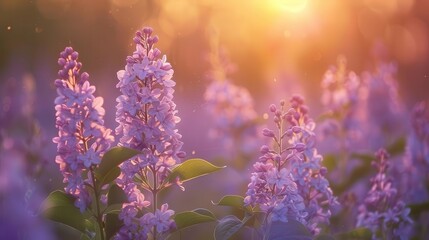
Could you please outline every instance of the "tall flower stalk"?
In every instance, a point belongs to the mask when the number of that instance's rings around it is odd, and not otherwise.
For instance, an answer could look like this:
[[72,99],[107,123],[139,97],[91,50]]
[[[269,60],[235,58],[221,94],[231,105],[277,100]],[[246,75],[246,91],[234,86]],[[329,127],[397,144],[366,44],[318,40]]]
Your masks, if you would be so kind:
[[409,216],[410,210],[400,198],[397,190],[393,185],[393,181],[387,176],[387,172],[389,165],[388,161],[389,157],[387,153],[384,149],[379,149],[376,154],[376,159],[372,163],[377,171],[376,176],[371,179],[371,187],[363,203],[358,209],[359,213],[357,217],[357,227],[368,227],[372,232],[372,239],[408,239],[407,232],[407,228],[413,223]]
[[233,164],[237,167],[244,167],[247,162],[240,161],[241,159],[246,160],[250,159],[250,156],[256,153],[258,148],[261,144],[258,135],[259,125],[256,111],[254,109],[254,101],[249,91],[244,87],[238,86],[231,81],[228,76],[236,67],[230,62],[226,51],[219,47],[216,40],[212,40],[211,52],[209,56],[211,68],[208,75],[210,81],[204,93],[205,107],[211,119],[213,119],[213,126],[209,131],[209,136],[214,139],[219,140],[222,144],[223,157],[236,160],[229,164]]
[[58,130],[58,136],[53,138],[53,142],[57,144],[58,154],[55,161],[60,166],[60,170],[64,177],[64,183],[68,183],[64,190],[68,193],[76,197],[75,205],[83,212],[90,207],[93,200],[96,208],[92,210],[101,230],[101,238],[104,238],[101,207],[101,193],[96,184],[96,180],[94,176],[94,171],[96,167],[100,163],[102,155],[109,149],[115,138],[111,134],[111,130],[105,127],[103,118],[105,113],[102,97],[94,97],[95,87],[89,84],[89,75],[85,72],[81,74],[80,71],[82,64],[77,61],[78,57],[78,52],[74,51],[71,47],[67,47],[60,55],[58,63],[62,68],[58,73],[59,79],[55,80],[58,96],[55,100],[56,120],[56,127]]
[[251,175],[251,180],[244,200],[246,205],[259,206],[261,210],[267,213],[266,224],[268,225],[273,221],[287,222],[291,219],[301,222],[314,234],[318,234],[320,230],[320,224],[324,223],[328,224],[332,208],[338,204],[329,187],[329,183],[326,179],[327,169],[321,166],[322,156],[318,154],[315,148],[315,136],[314,132],[315,124],[307,114],[308,110],[301,97],[295,96],[290,101],[290,108],[286,109],[284,100],[280,104],[280,109],[274,104],[270,106],[270,111],[273,115],[276,130],[264,129],[263,135],[273,140],[275,147],[262,146],[260,151],[262,155],[254,165],[255,172]]
[[330,117],[323,122],[322,128],[322,133],[320,142],[322,145],[321,151],[324,153],[332,153],[336,152],[338,155],[338,159],[336,163],[336,168],[333,173],[336,177],[332,180],[337,180],[344,179],[356,164],[352,162],[351,153],[358,151],[365,146],[363,139],[367,123],[365,121],[365,109],[363,105],[365,97],[363,93],[361,79],[352,71],[348,71],[347,66],[346,58],[340,55],[337,60],[337,66],[329,68],[325,73],[322,82],[323,95],[321,100],[327,111],[326,116]]
[[[127,63],[124,70],[120,70],[117,74],[119,81],[116,87],[120,89],[121,94],[117,99],[116,121],[120,124],[116,129],[116,134],[120,136],[119,145],[142,151],[139,155],[121,164],[121,174],[117,180],[118,185],[123,188],[128,198],[128,202],[123,204],[119,218],[125,223],[116,239],[144,239],[151,238],[156,239],[164,237],[169,231],[175,228],[175,223],[171,218],[175,211],[168,209],[168,204],[163,204],[159,210],[157,203],[159,191],[172,184],[166,179],[172,168],[186,155],[181,150],[183,144],[180,140],[181,136],[175,126],[181,120],[177,115],[176,105],[173,100],[174,87],[176,83],[172,80],[173,70],[165,55],[161,57],[161,52],[153,46],[158,40],[158,36],[152,36],[152,28],[145,28],[141,31],[137,31],[135,38],[136,48],[132,55],[127,57]],[[143,189],[151,194],[152,202],[146,201]]]
[[371,148],[375,150],[393,143],[391,141],[399,138],[404,134],[406,129],[403,123],[405,120],[403,112],[405,111],[398,92],[398,84],[395,75],[397,71],[396,65],[392,63],[380,63],[377,67],[375,72],[371,73],[367,72],[363,74],[363,84],[367,97],[366,101],[367,121],[371,123],[367,128],[368,128],[369,143]]

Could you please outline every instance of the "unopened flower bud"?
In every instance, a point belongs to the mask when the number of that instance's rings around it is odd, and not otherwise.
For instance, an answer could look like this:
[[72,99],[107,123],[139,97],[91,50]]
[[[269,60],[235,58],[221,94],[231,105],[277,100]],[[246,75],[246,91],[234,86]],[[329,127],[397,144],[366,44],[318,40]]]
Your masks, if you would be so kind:
[[147,35],[151,35],[153,31],[153,29],[149,27],[145,27],[143,30],[143,34],[144,33]]
[[71,69],[75,67],[76,66],[76,62],[74,61],[70,61],[69,63],[68,61],[67,68],[70,69]]
[[327,168],[326,167],[322,167],[321,166],[320,173],[322,176],[326,176],[327,172]]
[[140,38],[136,37],[134,37],[133,40],[135,44],[140,44],[141,43]]
[[186,153],[183,151],[181,151],[177,153],[176,156],[180,158],[185,158],[186,157]]
[[55,87],[60,88],[63,86],[63,83],[61,79],[56,79],[54,83]]
[[71,55],[71,59],[74,60],[76,60],[78,57],[78,52],[74,51]]
[[[157,58],[161,56],[161,51],[159,49],[155,48],[153,51],[153,55],[156,59]],[[171,69],[171,64],[170,67]]]
[[273,137],[275,136],[273,131],[267,128],[264,128],[263,131],[263,135],[267,137]]
[[65,49],[65,53],[68,55],[72,54],[74,51],[72,47],[66,47]]
[[269,152],[269,147],[265,145],[263,145],[260,149],[260,153],[263,154],[265,154]]
[[65,59],[66,57],[67,59],[68,54],[64,51],[63,50],[60,54],[60,57]]
[[58,59],[58,63],[60,66],[64,66],[66,64],[66,60],[65,59],[61,57],[61,58]]
[[294,126],[290,129],[295,133],[300,133],[302,131],[301,127],[297,126]]
[[159,39],[158,36],[155,35],[152,39],[152,43],[154,44],[158,42]]
[[302,143],[297,143],[294,148],[299,152],[303,152],[306,148],[306,144]]
[[84,82],[89,80],[89,74],[87,72],[83,72],[81,75],[81,82]]

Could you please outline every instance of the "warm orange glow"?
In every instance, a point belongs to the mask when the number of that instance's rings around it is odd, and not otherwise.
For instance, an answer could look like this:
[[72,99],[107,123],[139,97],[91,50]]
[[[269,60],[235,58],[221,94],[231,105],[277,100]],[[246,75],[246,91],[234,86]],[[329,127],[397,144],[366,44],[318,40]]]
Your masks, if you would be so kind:
[[291,12],[301,12],[306,8],[308,1],[306,0],[270,0],[274,6],[280,8],[278,9],[285,10]]

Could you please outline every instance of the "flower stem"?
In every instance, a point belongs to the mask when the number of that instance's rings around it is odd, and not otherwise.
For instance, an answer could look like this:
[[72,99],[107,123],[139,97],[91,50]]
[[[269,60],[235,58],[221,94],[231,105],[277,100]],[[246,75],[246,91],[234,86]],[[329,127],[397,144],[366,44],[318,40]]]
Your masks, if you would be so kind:
[[105,239],[104,234],[104,227],[101,210],[100,209],[100,204],[99,200],[100,198],[99,194],[98,189],[96,186],[96,183],[93,168],[90,169],[90,170],[92,181],[94,187],[94,191],[96,208],[96,217],[98,225],[99,225],[100,233],[101,240],[103,240]]
[[[152,191],[153,199],[153,214],[155,214],[157,207],[157,195],[158,191],[157,176],[156,166],[152,164],[151,169],[153,177],[153,181],[154,183]],[[156,228],[154,225],[153,234],[154,240],[158,239],[157,238],[157,235]]]

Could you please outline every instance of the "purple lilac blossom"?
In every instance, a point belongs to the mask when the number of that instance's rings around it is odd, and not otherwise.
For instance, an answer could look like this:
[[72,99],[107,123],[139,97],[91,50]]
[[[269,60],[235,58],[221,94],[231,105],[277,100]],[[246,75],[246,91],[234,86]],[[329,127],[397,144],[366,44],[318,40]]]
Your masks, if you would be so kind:
[[268,214],[271,221],[281,221],[286,222],[290,219],[294,219],[305,225],[314,234],[318,234],[320,230],[320,224],[329,223],[332,208],[338,204],[325,177],[327,173],[327,169],[321,166],[322,156],[318,154],[315,148],[315,136],[314,132],[315,124],[308,114],[308,109],[301,97],[295,95],[290,101],[291,108],[286,109],[284,100],[280,104],[280,108],[273,104],[269,108],[274,117],[274,122],[277,129],[274,131],[267,128],[263,130],[263,135],[274,140],[274,148],[263,145],[260,150],[262,155],[253,167],[255,171],[252,175],[245,199],[245,204],[253,206],[259,205],[262,210]]
[[47,239],[54,239],[52,232],[49,231],[49,226],[42,217],[37,214],[41,203],[43,194],[41,189],[35,184],[43,169],[43,165],[47,163],[43,146],[44,142],[44,135],[38,125],[38,121],[34,118],[35,86],[35,81],[31,75],[26,74],[20,81],[14,79],[10,79],[3,83],[1,88],[0,109],[0,230],[2,239],[34,239],[38,240]]
[[[362,105],[365,96],[362,90],[362,84],[360,79],[353,71],[347,72],[346,59],[341,56],[338,59],[338,66],[328,69],[325,74],[322,81],[322,87],[323,91],[322,100],[323,105],[328,109],[328,115],[332,117],[327,119],[322,126],[323,132],[322,137],[334,137],[338,146],[332,151],[347,151],[351,148],[356,149],[356,145],[361,141],[364,135],[362,132],[362,126],[364,122],[365,113],[363,111]],[[329,147],[333,146],[332,142],[325,139],[319,142],[329,142]]]
[[209,59],[211,67],[208,76],[210,82],[204,94],[205,107],[209,115],[213,121],[213,126],[209,131],[209,137],[221,141],[222,144],[224,157],[235,159],[248,155],[252,155],[256,153],[257,149],[261,144],[259,140],[258,133],[257,115],[254,109],[254,103],[251,94],[246,88],[235,85],[228,79],[228,75],[236,69],[235,65],[231,63],[229,58],[228,53],[225,49],[218,46],[217,38],[213,38],[212,43],[212,50],[209,55]]
[[35,80],[31,75],[27,74],[23,76],[22,80],[10,79],[1,85],[0,112],[0,144],[4,144],[8,145],[8,142],[12,142],[15,149],[24,153],[28,156],[25,166],[25,172],[27,176],[36,177],[42,172],[44,165],[48,163],[46,150],[43,146],[45,143],[45,135],[40,127],[38,122],[34,115],[36,97],[35,96]]
[[252,153],[259,143],[257,136],[257,125],[256,123],[257,115],[253,107],[253,100],[247,89],[235,85],[228,80],[224,79],[216,79],[211,82],[204,93],[204,98],[207,110],[210,115],[214,120],[214,127],[210,132],[211,137],[222,140],[224,148],[230,152],[237,152],[237,150],[246,154]]
[[[150,234],[155,235],[166,233],[172,229],[174,222],[170,217],[174,214],[174,210],[168,210],[168,205],[162,205],[161,210],[157,209],[152,213],[144,213],[151,202],[146,201],[140,187],[144,187],[150,191],[158,191],[160,186],[168,175],[172,167],[176,165],[185,154],[181,149],[183,144],[180,140],[182,136],[178,132],[175,125],[181,121],[177,114],[176,105],[173,100],[174,87],[176,83],[172,80],[173,72],[172,66],[168,63],[165,55],[161,57],[161,51],[152,46],[158,41],[158,36],[152,36],[152,28],[145,28],[141,31],[137,31],[135,39],[136,49],[132,55],[127,57],[125,69],[117,72],[119,82],[116,87],[120,89],[121,94],[117,99],[116,121],[120,124],[116,129],[116,134],[120,136],[119,145],[135,149],[143,152],[136,157],[128,160],[121,164],[121,174],[116,181],[125,191],[128,196],[128,203],[124,204],[119,218],[124,221],[124,226],[116,237],[120,239],[147,239]],[[138,176],[146,180],[149,170],[154,177],[154,186],[138,184],[133,179]]]
[[[339,185],[358,167],[362,165],[361,161],[353,158],[352,153],[359,152],[367,148],[366,131],[368,124],[366,120],[366,96],[362,81],[354,72],[347,69],[347,61],[345,57],[340,55],[337,60],[337,66],[327,70],[322,81],[322,87],[323,93],[322,98],[322,102],[326,110],[325,115],[327,117],[322,123],[319,129],[318,140],[318,145],[322,154],[330,154],[335,156],[332,165],[335,166],[330,172],[329,176],[331,183]],[[352,188],[347,190],[346,195],[364,195],[366,190],[360,191],[360,186],[355,184]],[[345,203],[342,198],[346,199],[351,196],[340,195],[340,199],[342,207],[345,211],[355,209],[349,202]],[[348,225],[354,224],[348,217],[347,221],[350,221]]]
[[[57,88],[58,96],[55,100],[56,120],[56,126],[58,130],[58,137],[53,137],[53,142],[57,144],[58,154],[55,161],[60,166],[60,170],[64,177],[64,183],[68,183],[64,190],[77,198],[75,205],[83,212],[89,206],[91,199],[86,184],[93,185],[90,173],[100,162],[102,155],[108,150],[114,141],[114,137],[111,134],[111,130],[103,126],[104,122],[103,118],[105,113],[102,97],[94,97],[95,87],[89,84],[89,76],[86,72],[80,73],[82,63],[78,62],[78,52],[74,51],[70,46],[60,53],[60,57],[57,62],[62,68],[58,73],[59,79],[55,80],[55,85]],[[88,177],[82,176],[87,173]]]
[[2,239],[23,239],[46,240],[55,239],[46,221],[41,216],[37,215],[38,208],[43,200],[39,189],[34,184],[26,173],[28,162],[27,153],[15,145],[20,143],[13,140],[4,138],[1,143],[0,148],[0,230]]
[[369,143],[371,148],[375,150],[381,147],[391,144],[393,139],[394,140],[403,135],[405,131],[404,118],[404,110],[399,97],[397,83],[394,77],[396,73],[396,66],[392,63],[383,63],[378,65],[375,73],[369,73],[367,72],[363,74],[363,87],[366,96],[366,112],[367,120],[370,124],[368,128]]
[[407,141],[406,152],[400,167],[396,169],[397,174],[401,176],[402,181],[400,191],[406,194],[407,197],[406,202],[419,203],[429,200],[429,193],[427,187],[429,183],[429,111],[425,102],[419,102],[415,106],[411,115],[411,121],[412,127],[411,132],[408,136]]
[[372,239],[408,239],[408,229],[413,222],[409,216],[410,210],[400,198],[397,190],[393,185],[393,181],[388,177],[387,172],[389,165],[388,159],[389,159],[388,153],[383,149],[379,149],[376,154],[376,159],[371,163],[377,171],[376,177],[371,178],[371,187],[363,203],[359,206],[357,220],[357,227],[365,227],[371,230],[372,234]]
[[[398,186],[399,192],[404,196],[404,200],[408,204],[423,204],[429,201],[429,190],[427,186],[429,186],[429,110],[425,102],[418,102],[415,106],[411,115],[412,130],[407,139],[406,153],[402,160],[402,164],[396,169],[395,173],[401,181],[400,187]],[[419,238],[427,238],[427,232],[424,227],[429,225],[429,212],[420,212],[414,226],[415,234],[420,235]]]

